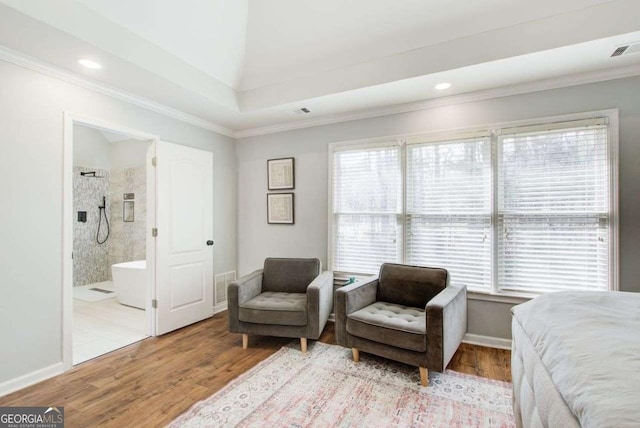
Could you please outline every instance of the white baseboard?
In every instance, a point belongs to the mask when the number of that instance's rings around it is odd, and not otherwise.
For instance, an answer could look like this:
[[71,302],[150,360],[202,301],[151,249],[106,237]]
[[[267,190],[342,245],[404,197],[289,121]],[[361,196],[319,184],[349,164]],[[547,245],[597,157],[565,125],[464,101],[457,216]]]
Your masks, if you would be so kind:
[[60,362],[38,370],[4,382],[0,384],[0,397],[27,387],[63,373],[63,363]]
[[213,315],[215,315],[226,310],[227,310],[227,302],[225,302],[218,305],[215,305],[213,308]]
[[466,333],[463,339],[463,343],[494,348],[500,349],[511,350],[511,340],[509,339],[488,336]]

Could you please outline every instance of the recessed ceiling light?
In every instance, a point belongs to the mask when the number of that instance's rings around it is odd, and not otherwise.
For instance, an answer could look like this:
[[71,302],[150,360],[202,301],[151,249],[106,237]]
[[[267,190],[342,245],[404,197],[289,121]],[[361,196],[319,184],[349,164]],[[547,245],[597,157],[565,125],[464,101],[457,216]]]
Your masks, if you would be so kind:
[[78,63],[89,69],[101,69],[102,67],[103,66],[99,63],[95,61],[90,59],[83,58],[78,60]]
[[445,82],[441,83],[440,83],[436,85],[435,84],[435,89],[438,90],[444,90],[448,89],[452,86],[451,83]]

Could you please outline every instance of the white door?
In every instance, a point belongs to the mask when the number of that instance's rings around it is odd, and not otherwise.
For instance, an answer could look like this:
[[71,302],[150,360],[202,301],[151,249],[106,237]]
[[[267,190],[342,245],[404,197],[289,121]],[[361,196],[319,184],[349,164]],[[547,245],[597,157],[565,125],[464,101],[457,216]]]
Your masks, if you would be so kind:
[[156,334],[163,334],[213,316],[213,245],[212,238],[213,220],[212,208],[213,202],[213,153],[164,142],[158,142],[156,149],[156,204],[157,208],[156,267]]

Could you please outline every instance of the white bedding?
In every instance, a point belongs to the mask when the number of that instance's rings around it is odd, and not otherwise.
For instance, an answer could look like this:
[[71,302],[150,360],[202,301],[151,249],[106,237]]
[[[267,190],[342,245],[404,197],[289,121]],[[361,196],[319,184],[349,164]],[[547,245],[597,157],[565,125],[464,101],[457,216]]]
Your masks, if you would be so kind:
[[568,407],[583,427],[617,427],[640,426],[640,293],[584,292],[563,292],[544,295],[514,308],[514,319],[524,330],[559,393]]

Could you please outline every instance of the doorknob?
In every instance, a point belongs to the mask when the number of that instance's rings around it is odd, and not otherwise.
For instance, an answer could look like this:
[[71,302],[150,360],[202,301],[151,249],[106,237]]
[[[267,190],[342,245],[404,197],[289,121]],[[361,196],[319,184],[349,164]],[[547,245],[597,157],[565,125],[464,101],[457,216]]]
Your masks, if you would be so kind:
[[213,246],[214,245],[214,241],[213,240],[209,240],[205,243],[209,246]]

